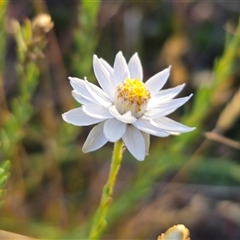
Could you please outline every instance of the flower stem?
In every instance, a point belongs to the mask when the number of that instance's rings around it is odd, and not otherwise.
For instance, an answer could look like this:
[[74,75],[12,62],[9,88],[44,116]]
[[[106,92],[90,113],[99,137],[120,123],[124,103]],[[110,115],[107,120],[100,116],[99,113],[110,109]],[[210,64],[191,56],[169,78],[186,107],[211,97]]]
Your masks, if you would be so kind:
[[105,227],[106,225],[106,221],[105,219],[109,205],[112,199],[112,195],[114,186],[118,172],[119,171],[122,158],[123,147],[123,143],[122,140],[118,140],[120,141],[115,142],[114,147],[111,164],[111,166],[107,182],[103,189],[102,194],[101,201],[93,219],[93,222],[89,237],[89,240],[94,240],[99,238],[99,236]]

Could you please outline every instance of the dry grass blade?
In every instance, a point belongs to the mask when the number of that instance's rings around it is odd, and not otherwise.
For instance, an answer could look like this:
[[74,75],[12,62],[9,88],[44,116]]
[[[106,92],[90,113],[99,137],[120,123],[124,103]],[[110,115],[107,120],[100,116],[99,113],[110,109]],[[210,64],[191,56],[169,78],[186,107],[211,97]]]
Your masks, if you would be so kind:
[[234,123],[239,116],[240,114],[240,90],[238,90],[230,102],[225,108],[221,114],[217,122],[216,127],[216,128],[221,130],[224,131],[228,130]]

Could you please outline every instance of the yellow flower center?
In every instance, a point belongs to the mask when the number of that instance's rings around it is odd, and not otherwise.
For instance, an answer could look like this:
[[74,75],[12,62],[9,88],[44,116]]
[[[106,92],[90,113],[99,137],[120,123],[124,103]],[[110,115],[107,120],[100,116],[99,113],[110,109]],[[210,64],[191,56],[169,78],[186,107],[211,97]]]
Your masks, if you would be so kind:
[[115,103],[116,106],[121,115],[129,111],[134,115],[132,116],[138,117],[142,115],[146,109],[148,101],[149,100],[151,96],[149,91],[145,86],[143,82],[137,79],[131,79],[127,78],[125,81],[120,84],[117,88]]

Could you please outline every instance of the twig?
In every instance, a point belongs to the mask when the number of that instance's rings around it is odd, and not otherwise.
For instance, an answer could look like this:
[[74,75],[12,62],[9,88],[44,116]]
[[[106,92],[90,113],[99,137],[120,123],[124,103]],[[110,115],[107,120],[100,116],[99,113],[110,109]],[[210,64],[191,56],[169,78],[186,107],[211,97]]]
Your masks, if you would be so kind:
[[240,142],[235,141],[226,137],[225,137],[213,132],[207,132],[206,131],[205,136],[207,139],[215,141],[231,147],[236,149],[240,150]]

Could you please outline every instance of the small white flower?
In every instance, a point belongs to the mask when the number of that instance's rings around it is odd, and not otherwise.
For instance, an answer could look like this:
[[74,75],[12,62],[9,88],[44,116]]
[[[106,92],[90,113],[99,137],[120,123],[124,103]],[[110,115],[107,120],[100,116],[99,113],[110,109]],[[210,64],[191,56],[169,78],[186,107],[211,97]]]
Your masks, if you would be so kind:
[[158,91],[165,85],[170,73],[170,67],[158,73],[152,77],[145,83],[143,83],[143,72],[141,63],[137,53],[132,56],[128,64],[127,63],[121,52],[116,55],[113,68],[104,60],[94,55],[93,60],[93,66],[95,74],[101,88],[87,81],[86,77],[84,80],[72,77],[69,77],[70,83],[74,90],[72,92],[73,96],[78,102],[82,104],[82,107],[71,110],[63,114],[63,119],[67,122],[77,126],[85,126],[98,123],[90,132],[82,148],[83,152],[88,152],[96,150],[105,145],[108,141],[115,142],[122,138],[126,147],[135,158],[139,160],[144,160],[145,156],[148,152],[150,143],[150,134],[159,137],[165,137],[171,134],[178,134],[195,130],[192,128],[188,127],[166,117],[165,116],[171,113],[188,101],[192,95],[183,98],[173,99],[183,88],[185,84],[170,89]]

